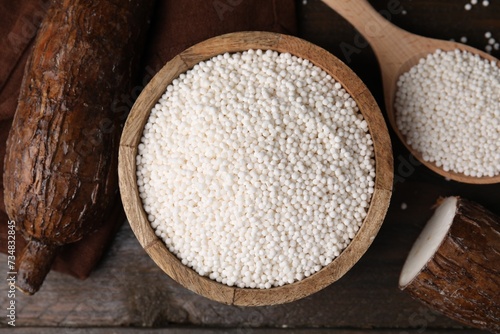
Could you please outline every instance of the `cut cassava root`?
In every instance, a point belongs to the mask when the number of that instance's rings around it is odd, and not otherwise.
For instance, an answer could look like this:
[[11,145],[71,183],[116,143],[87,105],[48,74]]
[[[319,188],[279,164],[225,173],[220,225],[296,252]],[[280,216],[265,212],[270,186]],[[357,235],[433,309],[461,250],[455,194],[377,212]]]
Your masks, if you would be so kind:
[[500,332],[500,218],[476,203],[457,197],[449,197],[440,201],[438,207],[413,246],[403,267],[399,282],[400,288],[430,307],[450,317],[467,325],[496,332]]
[[41,285],[60,246],[77,241],[100,226],[104,221],[108,208],[117,195],[117,151],[123,116],[114,106],[121,96],[130,92],[132,80],[139,65],[141,45],[147,28],[153,1],[69,0],[53,0],[39,31],[30,59],[26,67],[17,109],[7,143],[4,176],[5,202],[7,213],[29,242],[17,260],[17,288],[29,294],[35,293]]

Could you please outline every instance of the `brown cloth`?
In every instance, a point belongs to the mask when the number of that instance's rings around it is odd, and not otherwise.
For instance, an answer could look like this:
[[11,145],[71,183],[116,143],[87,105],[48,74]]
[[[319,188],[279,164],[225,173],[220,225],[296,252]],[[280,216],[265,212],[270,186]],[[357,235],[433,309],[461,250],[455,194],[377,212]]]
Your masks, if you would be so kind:
[[[271,31],[292,34],[296,34],[296,17],[294,0],[158,0],[154,13],[147,46],[145,52],[145,64],[141,82],[138,82],[135,91],[139,91],[166,62],[185,49],[205,39],[226,33],[240,31]],[[26,0],[22,1],[0,0],[0,171],[3,171],[6,140],[16,106],[25,64],[38,28],[51,1],[47,0]],[[79,278],[86,278],[99,261],[118,228],[124,220],[123,208],[117,197],[112,214],[96,232],[78,242],[66,246],[57,257],[53,266],[54,270],[67,273]],[[0,251],[6,253],[7,227],[8,218],[5,212],[3,186],[3,181],[0,177]],[[26,243],[19,233],[16,237],[16,251],[18,255]],[[132,93],[128,103],[130,108],[137,93]]]

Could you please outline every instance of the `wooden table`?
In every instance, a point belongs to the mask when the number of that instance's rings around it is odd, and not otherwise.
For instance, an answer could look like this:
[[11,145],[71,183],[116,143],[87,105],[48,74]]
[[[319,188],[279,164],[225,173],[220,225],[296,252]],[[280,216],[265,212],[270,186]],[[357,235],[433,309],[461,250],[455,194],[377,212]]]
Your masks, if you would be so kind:
[[[395,167],[395,181],[393,197],[386,220],[372,246],[352,270],[337,282],[312,296],[289,304],[269,307],[245,308],[223,305],[203,298],[183,288],[160,271],[139,245],[128,224],[124,224],[102,262],[87,280],[81,281],[56,272],[49,274],[40,292],[31,297],[17,295],[17,329],[19,333],[63,332],[68,333],[148,333],[159,327],[166,333],[230,332],[235,333],[270,333],[279,328],[294,333],[318,333],[331,332],[341,334],[380,333],[484,333],[470,329],[465,329],[460,324],[433,312],[398,289],[398,276],[408,251],[431,213],[431,207],[439,196],[458,195],[477,201],[500,215],[500,185],[473,186],[447,181],[417,163],[392,133]],[[492,1],[488,8],[478,4],[470,11],[463,10],[466,1],[438,0],[399,0],[405,12],[389,13],[391,21],[409,31],[427,36],[445,39],[467,37],[469,45],[484,49],[487,42],[484,33],[489,30],[500,42],[500,1]],[[369,87],[383,110],[383,98],[378,65],[370,47],[365,45],[351,26],[318,0],[310,0],[305,4],[298,0],[299,35],[331,52],[349,65]],[[379,10],[386,10],[389,3],[399,2],[395,0],[373,0],[372,4]],[[4,311],[8,301],[5,283],[0,290],[0,304]],[[10,332],[12,328],[5,328],[6,318],[2,314],[0,333]],[[6,256],[0,255],[0,272],[6,272]],[[493,51],[496,56],[500,57],[500,51]]]

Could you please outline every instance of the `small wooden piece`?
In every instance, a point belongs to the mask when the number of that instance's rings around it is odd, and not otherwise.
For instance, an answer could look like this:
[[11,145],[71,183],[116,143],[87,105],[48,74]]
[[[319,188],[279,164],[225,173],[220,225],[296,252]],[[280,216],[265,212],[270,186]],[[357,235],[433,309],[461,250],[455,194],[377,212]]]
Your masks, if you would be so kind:
[[427,167],[437,173],[447,178],[460,182],[475,184],[491,184],[500,182],[500,174],[493,177],[473,177],[451,171],[446,172],[432,162],[425,161],[420,153],[407,144],[405,137],[398,129],[395,118],[394,101],[397,90],[397,82],[400,76],[417,64],[419,60],[439,49],[446,51],[458,49],[467,51],[488,60],[496,62],[500,65],[500,61],[487,53],[469,46],[459,43],[422,37],[408,32],[394,25],[377,13],[366,0],[321,0],[345,18],[362,34],[372,47],[380,65],[383,82],[386,110],[389,121],[393,129],[409,151]]
[[[387,128],[379,108],[370,92],[357,76],[341,61],[323,49],[301,39],[276,33],[260,32],[242,32],[223,35],[205,41],[186,50],[168,62],[146,87],[136,101],[126,122],[121,140],[119,154],[119,175],[121,194],[125,210],[131,226],[140,243],[156,263],[172,278],[187,288],[201,295],[226,304],[246,306],[254,306],[280,304],[293,301],[315,293],[343,276],[359,259],[366,251],[374,239],[382,223],[388,208],[392,191],[393,171],[393,162],[391,144]],[[201,276],[193,270],[183,265],[176,256],[169,252],[162,240],[156,236],[143,209],[136,182],[136,164],[137,148],[151,110],[171,82],[180,74],[202,61],[223,53],[244,51],[249,49],[274,50],[280,52],[286,52],[307,59],[327,72],[338,81],[344,84],[344,87],[357,103],[368,125],[374,144],[376,167],[375,189],[368,213],[362,226],[350,244],[332,263],[313,275],[295,283],[269,289],[256,289],[231,287]]]
[[441,237],[435,240],[441,244],[422,267],[418,266],[410,269],[422,254],[429,251],[428,247],[432,241],[434,229],[441,229],[443,221],[429,222],[411,251],[401,273],[400,282],[400,288],[433,309],[469,326],[485,329],[496,333],[500,331],[500,218],[476,203],[460,198],[447,198],[443,202],[449,203],[454,200],[451,224]]

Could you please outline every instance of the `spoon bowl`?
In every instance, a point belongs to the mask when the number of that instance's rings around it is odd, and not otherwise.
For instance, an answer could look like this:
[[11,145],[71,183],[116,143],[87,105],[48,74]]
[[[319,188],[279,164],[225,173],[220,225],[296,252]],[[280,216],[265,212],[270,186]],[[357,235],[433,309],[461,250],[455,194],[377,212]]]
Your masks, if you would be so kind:
[[391,127],[409,151],[425,166],[444,177],[460,182],[474,184],[491,184],[500,182],[500,174],[492,177],[475,177],[451,171],[446,171],[432,162],[425,161],[421,153],[410,146],[396,124],[394,102],[397,90],[397,83],[400,76],[408,71],[422,59],[438,50],[449,51],[458,49],[478,55],[482,58],[496,63],[500,66],[500,61],[496,58],[487,53],[472,47],[459,43],[423,37],[406,31],[394,25],[383,17],[365,0],[321,0],[337,12],[353,25],[363,36],[371,46],[378,60],[381,70],[386,110]]

